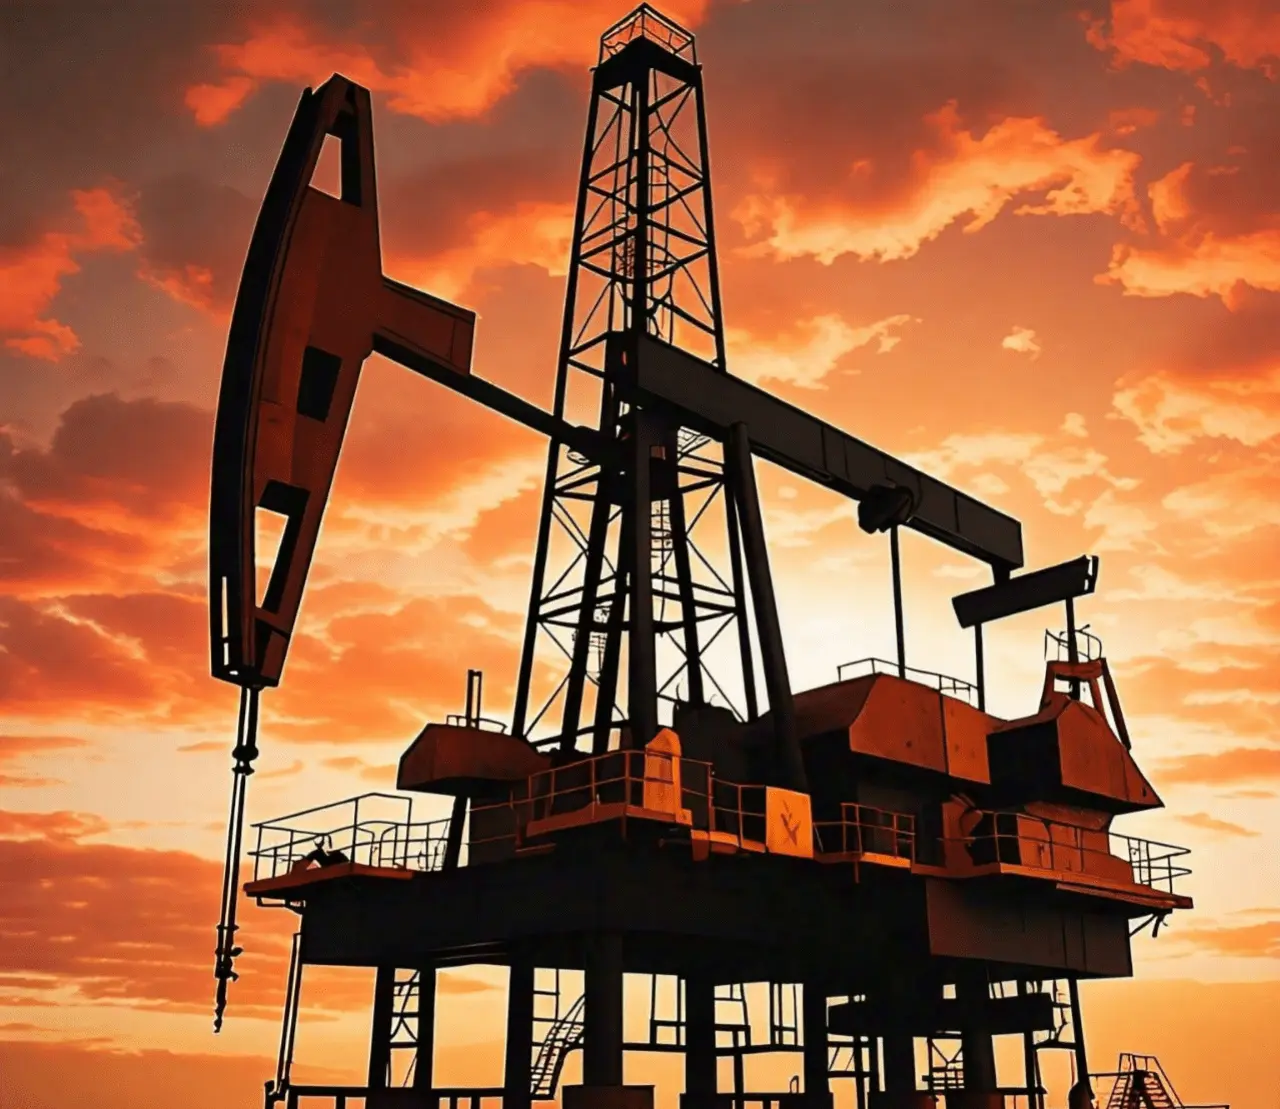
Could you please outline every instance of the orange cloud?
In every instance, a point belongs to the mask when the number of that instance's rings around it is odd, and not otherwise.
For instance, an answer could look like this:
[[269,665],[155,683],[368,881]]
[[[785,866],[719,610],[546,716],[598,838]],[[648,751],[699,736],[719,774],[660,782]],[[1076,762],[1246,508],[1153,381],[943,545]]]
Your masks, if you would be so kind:
[[1164,371],[1122,379],[1113,398],[1114,410],[1137,428],[1139,441],[1154,453],[1175,453],[1203,439],[1229,439],[1249,447],[1257,447],[1280,435],[1280,367],[1251,376],[1219,374],[1211,377]]
[[[810,255],[825,265],[848,253],[860,259],[886,261],[908,258],[958,220],[969,218],[962,229],[971,234],[986,226],[1021,195],[1042,193],[1041,201],[1028,201],[1015,209],[1016,214],[1068,215],[1098,213],[1117,214],[1130,222],[1138,218],[1132,178],[1141,157],[1130,151],[1104,146],[1101,133],[1070,140],[1063,138],[1040,118],[1007,118],[979,137],[963,126],[954,100],[927,118],[938,148],[934,153],[915,152],[911,185],[905,194],[872,207],[837,201],[817,204],[800,194],[776,195],[764,179],[733,213],[755,241],[748,252],[783,260]],[[859,162],[850,175],[850,186],[856,184]]]
[[1280,14],[1268,0],[1112,0],[1110,20],[1090,22],[1085,36],[1098,50],[1109,51],[1117,68],[1138,63],[1189,73],[1206,69],[1214,62],[1214,49],[1229,63],[1242,68],[1261,69],[1269,78],[1275,75],[1274,61],[1280,56]]
[[79,340],[72,328],[46,314],[60,291],[63,279],[80,271],[80,256],[102,251],[129,251],[141,242],[141,232],[130,206],[110,187],[71,191],[71,204],[79,227],[73,230],[49,230],[28,245],[0,250],[0,333],[7,348],[35,358],[54,362],[79,349]]
[[895,331],[916,320],[908,314],[898,314],[858,327],[851,326],[839,314],[824,314],[799,323],[793,330],[799,334],[766,339],[741,329],[726,328],[727,357],[730,369],[735,375],[756,383],[776,381],[807,389],[821,388],[845,355],[874,343],[878,354],[891,352],[902,338]]
[[389,251],[383,267],[390,276],[448,299],[460,299],[481,271],[497,267],[521,265],[537,266],[553,277],[563,277],[567,271],[573,228],[573,209],[572,202],[516,202],[508,211],[474,211],[463,220],[467,239],[459,245],[425,256]]
[[1229,309],[1239,304],[1241,285],[1268,291],[1280,291],[1280,228],[1262,228],[1255,231],[1234,236],[1225,236],[1209,231],[1154,248],[1119,243],[1114,249],[1107,272],[1096,279],[1101,283],[1121,284],[1126,295],[1149,297],[1165,297],[1181,293],[1200,297],[1219,296]]
[[[620,16],[620,8],[610,0],[504,0],[498,3],[405,13],[386,41],[396,43],[396,56],[372,49],[328,29],[289,16],[257,24],[243,42],[214,45],[213,54],[226,75],[219,81],[199,84],[187,89],[186,102],[200,126],[212,126],[228,118],[260,83],[278,81],[315,86],[336,71],[386,97],[391,110],[435,123],[480,116],[514,89],[520,74],[532,68],[571,66],[581,70],[594,63],[600,32]],[[685,0],[663,10],[689,28],[701,21],[709,0]]]
[[[142,850],[88,841],[107,830],[100,818],[74,813],[0,813],[0,972],[25,977],[26,994],[50,1004],[68,987],[80,999],[175,1011],[202,1011],[210,1006],[210,954],[213,933],[204,912],[190,909],[215,904],[222,874],[220,864],[178,851]],[[246,944],[245,964],[254,971],[237,984],[237,1001],[248,1010],[273,1019],[277,1014],[291,924],[262,913],[252,913],[253,944]]]
[[1166,760],[1161,764],[1159,772],[1161,780],[1185,784],[1219,785],[1272,780],[1280,778],[1280,748],[1270,747],[1234,748],[1212,753],[1189,754],[1176,759]]
[[1249,829],[1237,824],[1214,817],[1206,813],[1194,813],[1177,816],[1178,821],[1189,826],[1213,833],[1241,837],[1255,837],[1260,834],[1256,830]]

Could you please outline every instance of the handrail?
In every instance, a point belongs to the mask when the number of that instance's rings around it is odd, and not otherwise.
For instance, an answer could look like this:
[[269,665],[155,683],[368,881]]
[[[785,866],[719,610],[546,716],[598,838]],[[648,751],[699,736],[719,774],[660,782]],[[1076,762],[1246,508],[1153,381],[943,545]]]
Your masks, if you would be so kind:
[[[507,726],[505,722],[491,718],[479,717],[470,718],[465,714],[454,713],[446,715],[446,723],[451,726],[461,727],[468,726],[474,727],[484,730],[505,734]],[[490,725],[486,728],[482,726]]]
[[945,695],[956,695],[975,705],[977,701],[978,687],[974,683],[938,672],[911,667],[900,667],[898,663],[878,658],[870,657],[840,664],[837,667],[837,681],[846,681],[845,671],[861,667],[866,673],[899,676],[915,675],[933,680],[926,683]]
[[[1109,829],[1093,829],[1012,810],[970,810],[980,818],[971,833],[952,841],[963,843],[975,865],[1003,862],[1053,872],[1074,872],[1096,877],[1103,876],[1086,864],[1091,860],[1107,860],[1127,866],[1128,876],[1134,884],[1173,894],[1175,881],[1191,875],[1191,869],[1173,862],[1190,854],[1190,849],[1113,832]],[[1088,845],[1088,839],[1105,837],[1106,848]],[[1023,845],[1035,845],[1037,855],[1029,856],[1023,849]]]
[[[815,836],[820,840],[819,855],[876,854],[914,861],[916,852],[916,819],[913,814],[881,809],[858,803],[844,803],[841,807],[841,818],[837,821],[824,821],[815,824]],[[825,829],[830,829],[835,834],[826,834]]]

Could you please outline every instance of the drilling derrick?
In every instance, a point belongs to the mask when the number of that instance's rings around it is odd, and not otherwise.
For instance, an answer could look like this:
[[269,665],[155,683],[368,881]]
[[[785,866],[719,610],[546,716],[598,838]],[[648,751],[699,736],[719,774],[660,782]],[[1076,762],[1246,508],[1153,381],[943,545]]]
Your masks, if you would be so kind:
[[[1074,610],[1097,587],[1098,559],[1087,557],[1025,573],[1020,522],[734,375],[725,360],[701,75],[691,35],[645,5],[605,33],[592,81],[553,406],[546,412],[471,372],[475,314],[382,275],[369,92],[338,74],[303,94],[262,205],[232,319],[215,432],[210,527],[211,670],[242,689],[221,921],[217,929],[215,1021],[220,1026],[240,946],[236,914],[247,781],[257,758],[259,697],[280,682],[364,359],[375,352],[548,438],[547,473],[512,725],[483,716],[481,673],[467,671],[465,712],[426,724],[401,756],[394,794],[370,794],[256,824],[246,896],[298,914],[278,1066],[267,1108],[519,1109],[560,1096],[566,1109],[654,1109],[654,1087],[626,1082],[624,1054],[666,1051],[684,1056],[683,1109],[831,1109],[833,1082],[849,1082],[859,1109],[1048,1109],[1040,1061],[1046,1050],[1071,1053],[1070,1109],[1084,1109],[1093,1094],[1077,982],[1132,974],[1130,937],[1192,904],[1180,891],[1185,850],[1116,834],[1113,820],[1163,804],[1138,766],[1108,662]],[[839,666],[834,683],[797,692],[790,686],[754,473],[757,456],[856,503],[860,530],[891,535],[898,660]],[[958,625],[975,635],[974,682],[907,667],[897,542],[904,527],[986,565],[994,583],[952,599]],[[374,980],[367,1077],[359,1086],[311,1086],[294,1082],[294,1027],[307,966],[367,967]],[[467,964],[507,968],[504,1075],[490,1088],[448,1089],[436,1083],[437,973]],[[1031,712],[1000,719],[986,707],[982,630],[995,620],[1063,603],[1067,622]],[[1126,1106],[1169,1086],[1154,1061],[1134,1055],[1108,1076]],[[750,1090],[744,1060],[757,1051],[799,1055],[788,1091]],[[283,537],[264,592],[255,588],[255,521],[264,512],[283,518]],[[623,1019],[627,976],[649,979],[648,1035],[628,1040]],[[310,187],[326,135],[341,141],[341,197]],[[997,1082],[994,1039],[1022,1037],[1021,1082]],[[445,819],[421,819],[422,794],[450,799]],[[566,1059],[581,1052],[581,1082],[564,1085]]]
[[[741,545],[733,506],[726,503],[723,457],[715,441],[684,428],[655,406],[622,399],[618,364],[639,336],[652,336],[725,370],[725,355],[710,187],[702,80],[693,37],[652,10],[640,10],[604,33],[593,80],[576,206],[553,412],[594,424],[615,447],[620,467],[604,464],[551,440],[527,624],[513,715],[513,731],[523,735],[550,724],[564,751],[586,740],[595,752],[652,738],[659,722],[671,723],[675,704],[731,706],[725,684],[740,694],[739,720],[756,715],[750,640],[745,619]],[[535,710],[531,702],[534,667],[541,646],[554,654],[549,670],[559,673],[549,700]],[[704,652],[724,635],[737,648],[721,671],[737,670],[736,681],[714,673]],[[716,565],[694,538],[727,527],[727,565]]]

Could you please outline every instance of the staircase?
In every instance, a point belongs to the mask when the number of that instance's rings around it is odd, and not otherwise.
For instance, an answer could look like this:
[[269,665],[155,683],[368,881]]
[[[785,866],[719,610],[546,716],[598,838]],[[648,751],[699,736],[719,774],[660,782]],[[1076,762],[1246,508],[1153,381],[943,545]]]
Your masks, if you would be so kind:
[[581,995],[569,1009],[552,1024],[540,1046],[538,1054],[531,1071],[531,1097],[535,1100],[548,1100],[553,1098],[565,1060],[568,1054],[580,1046],[583,1038],[584,1022],[585,995]]
[[1121,1056],[1115,1083],[1106,1104],[1106,1109],[1184,1109],[1156,1057],[1126,1053]]

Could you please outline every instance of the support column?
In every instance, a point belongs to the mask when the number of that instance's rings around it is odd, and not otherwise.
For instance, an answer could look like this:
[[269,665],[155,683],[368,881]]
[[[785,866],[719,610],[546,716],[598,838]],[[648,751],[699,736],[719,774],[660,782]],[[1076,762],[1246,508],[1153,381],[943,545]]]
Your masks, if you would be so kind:
[[829,1075],[827,995],[824,988],[812,982],[805,982],[802,991],[803,1029],[803,1084],[806,1105],[811,1109],[830,1109],[832,1102]]
[[962,1033],[965,1106],[987,1105],[997,1089],[994,1042],[990,1028],[983,1018],[990,989],[985,977],[975,976],[956,982],[957,998],[973,1017]]
[[623,959],[622,936],[616,932],[588,937],[585,964],[585,999],[583,1057],[583,1085],[590,1087],[606,1086],[615,1087],[623,1085]]
[[370,1050],[367,1083],[369,1089],[387,1089],[391,1055],[391,1042],[394,1008],[395,966],[377,967],[374,991]]
[[709,1109],[718,1091],[715,1021],[716,1012],[715,983],[708,977],[697,975],[684,979],[685,1004],[685,1093],[681,1101],[682,1109]]
[[900,678],[905,678],[906,667],[905,656],[905,638],[899,536],[899,525],[895,524],[890,529],[891,568],[894,606],[898,672]]
[[419,970],[416,1032],[417,1031],[413,1080],[413,1089],[426,1091],[432,1088],[434,1076],[434,1040],[437,974],[435,967],[424,967]]
[[511,958],[508,997],[504,1076],[504,1109],[529,1109],[531,1102],[531,1086],[534,992],[534,965],[532,960],[523,954],[513,954]]
[[730,485],[737,504],[760,645],[767,692],[775,724],[775,740],[778,768],[786,788],[808,793],[807,779],[796,730],[794,702],[787,669],[760,508],[747,426],[737,422],[730,429],[726,453],[726,461],[731,479]]

